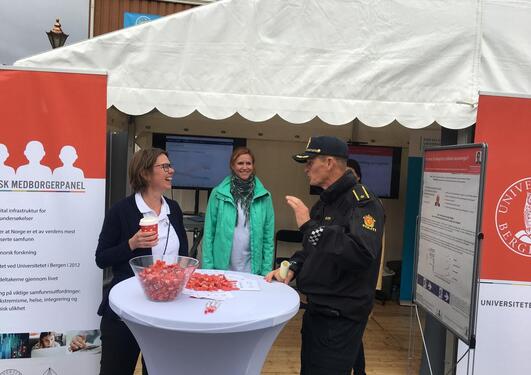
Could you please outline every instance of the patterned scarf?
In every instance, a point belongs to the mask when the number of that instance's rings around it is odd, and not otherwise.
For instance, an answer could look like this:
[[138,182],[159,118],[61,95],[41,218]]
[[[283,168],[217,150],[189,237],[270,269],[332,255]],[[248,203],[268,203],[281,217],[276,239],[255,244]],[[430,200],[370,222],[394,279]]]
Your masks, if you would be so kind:
[[[244,225],[246,225],[249,220],[249,211],[253,196],[255,184],[255,178],[254,174],[250,176],[247,180],[243,180],[233,173],[231,177],[231,182],[230,191],[235,201],[236,205],[240,204],[244,212],[245,217],[245,221]],[[236,215],[236,226],[238,223],[238,215]]]

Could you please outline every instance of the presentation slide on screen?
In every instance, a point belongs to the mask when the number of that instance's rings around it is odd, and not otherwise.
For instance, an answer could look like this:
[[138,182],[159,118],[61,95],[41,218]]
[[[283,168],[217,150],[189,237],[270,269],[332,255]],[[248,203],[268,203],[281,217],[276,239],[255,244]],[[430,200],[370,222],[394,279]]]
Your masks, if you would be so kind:
[[233,149],[233,140],[229,139],[193,137],[180,137],[176,136],[167,138],[166,147],[170,160],[175,171],[172,181],[173,186],[197,188],[213,188],[223,180],[230,172],[229,162]]
[[381,197],[385,197],[390,196],[391,191],[393,164],[393,152],[392,148],[364,147],[351,146],[349,149],[349,158],[354,159],[359,163],[362,176],[362,182],[377,195]]
[[427,151],[425,155],[421,209],[421,215],[418,232],[418,269],[416,284],[416,301],[462,337],[468,338],[473,285],[473,281],[476,251],[476,236],[480,186],[481,161],[479,148]]

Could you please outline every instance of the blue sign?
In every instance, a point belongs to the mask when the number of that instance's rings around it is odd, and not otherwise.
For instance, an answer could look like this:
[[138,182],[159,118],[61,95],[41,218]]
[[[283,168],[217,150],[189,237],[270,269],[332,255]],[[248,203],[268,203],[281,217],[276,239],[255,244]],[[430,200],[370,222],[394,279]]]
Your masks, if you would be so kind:
[[148,22],[162,17],[160,15],[135,13],[124,12],[124,28],[137,25]]

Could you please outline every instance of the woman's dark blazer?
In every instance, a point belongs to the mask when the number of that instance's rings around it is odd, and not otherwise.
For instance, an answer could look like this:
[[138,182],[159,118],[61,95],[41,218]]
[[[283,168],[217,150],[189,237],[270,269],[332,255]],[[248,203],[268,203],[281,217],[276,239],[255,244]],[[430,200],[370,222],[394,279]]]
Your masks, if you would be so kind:
[[[151,248],[139,248],[131,251],[129,247],[128,241],[139,229],[139,222],[143,215],[138,209],[135,200],[135,195],[133,194],[118,202],[110,208],[105,217],[100,235],[96,252],[96,264],[101,268],[112,267],[113,277],[109,286],[104,289],[103,299],[98,310],[98,314],[102,315],[110,313],[116,318],[118,318],[109,306],[108,297],[111,288],[118,283],[135,275],[129,265],[129,260],[135,257],[145,255],[151,255]],[[171,224],[175,230],[180,242],[179,255],[188,256],[188,243],[186,234],[183,223],[183,214],[177,202],[173,200],[165,198],[170,210],[168,217]]]

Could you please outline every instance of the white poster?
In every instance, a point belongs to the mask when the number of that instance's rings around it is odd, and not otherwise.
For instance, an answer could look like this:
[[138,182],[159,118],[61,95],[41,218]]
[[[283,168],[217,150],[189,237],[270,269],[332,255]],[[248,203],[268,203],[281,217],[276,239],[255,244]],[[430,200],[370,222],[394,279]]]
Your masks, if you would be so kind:
[[478,207],[480,203],[480,177],[482,153],[480,146],[471,148],[432,150],[426,152],[423,179],[421,211],[418,233],[418,250],[416,290],[415,300],[462,338],[469,339],[471,332],[470,324],[472,304],[475,300],[473,293],[476,283],[475,276]]

